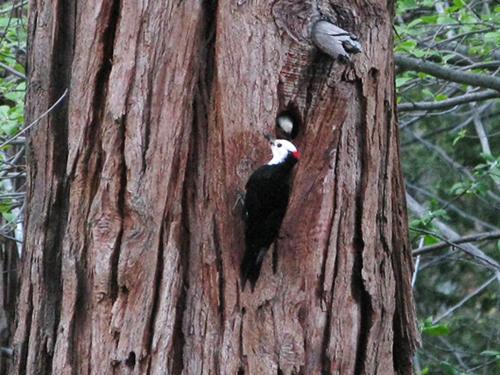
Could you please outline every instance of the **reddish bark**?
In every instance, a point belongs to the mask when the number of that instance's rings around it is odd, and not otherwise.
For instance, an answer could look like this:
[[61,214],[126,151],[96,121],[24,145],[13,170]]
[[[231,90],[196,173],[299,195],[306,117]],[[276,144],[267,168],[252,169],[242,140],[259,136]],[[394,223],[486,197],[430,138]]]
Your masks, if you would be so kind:
[[[39,115],[69,86],[69,104],[46,118],[30,136],[30,150],[27,231],[16,332],[14,373],[45,374],[179,373],[276,374],[409,374],[417,337],[410,279],[412,268],[400,167],[393,82],[391,4],[378,0],[345,4],[337,1],[212,2],[208,1],[159,2],[105,1],[75,3],[40,0],[31,2],[29,68],[28,121]],[[270,156],[261,132],[272,132],[276,115],[286,108],[293,108],[302,126],[295,142],[303,155],[295,176],[291,202],[276,249],[276,273],[271,269],[272,256],[267,257],[255,293],[240,290],[238,272],[243,249],[243,225],[232,205],[252,170]],[[364,49],[351,66],[332,61],[312,47],[308,31],[321,12],[361,38]]]

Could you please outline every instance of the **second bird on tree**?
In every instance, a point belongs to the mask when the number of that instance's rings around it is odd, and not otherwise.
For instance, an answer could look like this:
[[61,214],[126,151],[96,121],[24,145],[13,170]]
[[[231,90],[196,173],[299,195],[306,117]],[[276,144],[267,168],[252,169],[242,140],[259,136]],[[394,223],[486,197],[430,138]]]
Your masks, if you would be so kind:
[[281,224],[285,215],[288,204],[290,192],[291,173],[294,166],[300,158],[300,153],[292,143],[286,140],[275,140],[271,139],[270,144],[273,157],[267,164],[260,167],[251,175],[246,185],[244,211],[246,227],[245,232],[245,238],[246,250],[241,265],[241,276],[242,288],[243,290],[248,279],[253,290],[258,279],[265,254],[278,235]]

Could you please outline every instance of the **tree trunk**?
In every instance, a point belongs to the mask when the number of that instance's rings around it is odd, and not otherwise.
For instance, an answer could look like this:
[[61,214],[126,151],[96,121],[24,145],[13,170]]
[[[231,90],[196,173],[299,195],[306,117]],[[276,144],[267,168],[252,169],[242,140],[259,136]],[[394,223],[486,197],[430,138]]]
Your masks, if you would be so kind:
[[[289,1],[92,1],[83,2],[38,0],[30,3],[29,87],[27,121],[33,120],[59,98],[66,88],[71,89],[65,104],[45,118],[30,135],[27,229],[16,330],[14,372],[18,374],[224,374],[409,374],[417,337],[410,279],[412,270],[395,113],[394,74],[392,46],[392,2]],[[275,273],[271,251],[266,258],[255,292],[239,289],[239,265],[244,251],[243,224],[234,203],[251,172],[271,156],[262,132],[274,132],[275,117],[283,110],[291,110],[301,126],[295,143],[303,156],[296,169],[291,201],[275,249]],[[346,66],[319,52],[310,41],[309,29],[323,15],[359,37],[365,50]]]

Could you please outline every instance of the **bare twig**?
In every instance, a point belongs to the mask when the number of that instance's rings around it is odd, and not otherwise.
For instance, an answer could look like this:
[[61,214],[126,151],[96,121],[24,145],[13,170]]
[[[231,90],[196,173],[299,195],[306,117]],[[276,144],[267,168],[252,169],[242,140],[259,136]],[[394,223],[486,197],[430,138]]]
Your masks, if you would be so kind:
[[494,28],[490,27],[487,28],[482,30],[476,30],[460,34],[458,34],[445,40],[439,42],[432,46],[430,47],[437,47],[442,45],[447,44],[458,39],[476,34],[481,34],[486,33],[492,31],[494,31]]
[[35,120],[30,124],[24,128],[15,135],[0,145],[0,149],[5,146],[9,144],[12,141],[28,131],[31,128],[37,124],[42,119],[47,116],[50,112],[56,108],[59,103],[64,99],[68,92],[68,88],[64,92],[52,106]]
[[8,8],[2,9],[0,10],[0,14],[5,14],[11,12],[16,9],[19,8],[20,8],[28,4],[28,2],[27,0],[22,2],[21,3],[10,6]]
[[476,289],[471,293],[464,298],[458,303],[436,318],[437,319],[434,319],[432,323],[435,324],[454,313],[455,311],[461,307],[467,302],[484,291],[487,287],[497,279],[496,275],[489,279],[479,287]]
[[500,60],[493,60],[495,61],[481,62],[475,63],[467,66],[461,67],[460,70],[480,69],[495,69],[499,67],[500,67]]
[[458,244],[467,243],[500,238],[500,231],[493,231],[491,232],[485,232],[462,237],[460,238],[453,239],[453,241],[445,241],[435,244],[419,248],[412,251],[412,255],[416,256],[425,254],[452,246],[452,247]]
[[13,75],[24,80],[28,79],[27,78],[23,73],[19,72],[13,68],[12,68],[6,64],[0,62],[0,67],[2,68]]
[[480,264],[496,272],[496,274],[500,282],[500,264],[494,259],[490,257],[480,250],[475,246],[470,245],[469,243],[465,243],[462,245],[457,244],[451,240],[447,240],[445,237],[441,236],[437,233],[430,231],[425,230],[418,228],[411,228],[409,229],[419,233],[423,233],[431,235],[434,237],[438,238],[452,246],[462,251],[476,260],[478,264]]
[[473,120],[476,132],[479,138],[482,149],[482,153],[490,155],[492,154],[487,135],[480,117],[478,111],[475,110],[473,116]]
[[[413,274],[411,284],[413,289],[414,287],[416,282],[420,264],[420,256],[417,256],[417,258],[415,264],[415,269]],[[424,241],[424,236],[422,236],[419,241],[419,249],[423,247]]]
[[17,239],[16,238],[4,233],[0,232],[0,237],[2,237],[8,240],[13,241],[18,243],[22,243],[23,242]]
[[444,67],[438,64],[426,61],[400,55],[395,55],[395,61],[399,68],[403,70],[412,70],[426,73],[438,78],[459,83],[491,89],[498,91],[500,91],[500,78],[490,75],[478,74],[470,73]]
[[463,218],[472,222],[476,226],[478,225],[483,227],[492,231],[500,230],[500,228],[490,223],[484,221],[468,212],[461,209],[455,205],[450,201],[446,200],[435,194],[427,190],[422,187],[418,186],[407,181],[406,184],[407,188],[415,191],[429,198],[435,199],[437,201],[442,205],[444,209],[450,210],[458,214]]
[[488,90],[476,93],[472,93],[458,96],[448,99],[440,101],[432,102],[424,102],[406,103],[402,103],[397,106],[397,110],[400,112],[408,111],[421,110],[430,110],[443,109],[463,104],[474,102],[482,101],[494,98],[500,97],[500,92],[493,90]]
[[[426,147],[437,154],[439,157],[465,176],[469,178],[471,181],[476,182],[477,178],[464,166],[454,160],[440,147],[424,139],[420,136],[414,132],[408,129],[404,129]],[[497,202],[500,202],[500,197],[491,191],[487,191],[486,194],[491,198]]]
[[460,350],[458,350],[452,346],[449,342],[442,337],[438,337],[441,342],[447,347],[447,351],[453,355],[464,369],[469,372],[469,368],[464,362],[461,355],[462,354]]
[[[494,259],[490,257],[477,247],[469,243],[464,243],[462,246],[452,242],[455,240],[462,237],[447,225],[436,219],[435,218],[434,223],[439,230],[445,237],[434,232],[421,229],[413,229],[421,233],[429,234],[441,239],[443,241],[448,241],[450,244],[476,259],[484,266],[495,271],[500,281],[500,264]],[[426,215],[427,209],[421,205],[411,196],[407,193],[406,195],[408,208],[418,216],[422,217]]]

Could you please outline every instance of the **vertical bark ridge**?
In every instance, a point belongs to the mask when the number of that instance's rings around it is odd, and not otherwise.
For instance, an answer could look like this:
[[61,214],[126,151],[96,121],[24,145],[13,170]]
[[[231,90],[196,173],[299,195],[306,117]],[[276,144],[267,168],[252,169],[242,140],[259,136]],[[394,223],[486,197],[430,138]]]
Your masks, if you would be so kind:
[[[39,360],[48,367],[52,359],[60,316],[60,308],[62,297],[60,293],[62,279],[61,272],[61,247],[66,224],[68,205],[65,175],[65,167],[67,152],[67,131],[68,125],[67,116],[68,108],[66,99],[51,116],[52,127],[49,122],[47,130],[49,141],[47,142],[53,156],[52,160],[47,160],[47,171],[52,174],[52,178],[54,189],[54,195],[47,209],[48,218],[43,229],[47,235],[42,246],[46,249],[43,253],[43,281],[46,287],[46,299],[44,303],[47,309],[44,324],[46,328],[45,338],[47,349],[43,352],[46,357]],[[56,102],[70,85],[70,76],[73,54],[72,47],[74,24],[71,19],[65,19],[64,12],[71,11],[72,5],[59,1],[55,5],[54,37],[51,47],[54,55],[49,67],[50,71],[49,85],[47,94],[50,103]],[[64,28],[68,33],[60,33],[59,27]],[[64,50],[64,53],[54,53],[56,51]],[[50,367],[45,369],[50,372]]]
[[[28,146],[27,158],[40,163],[39,168],[31,167],[27,170],[31,180],[36,181],[28,188],[27,201],[36,201],[33,214],[26,212],[26,225],[35,236],[26,239],[24,257],[30,263],[25,263],[21,288],[18,328],[14,341],[18,345],[19,351],[15,359],[16,364],[23,362],[20,366],[20,372],[43,371],[50,372],[50,364],[57,335],[56,328],[58,324],[61,298],[60,293],[61,272],[60,261],[62,232],[65,225],[66,209],[64,169],[67,144],[66,140],[67,118],[67,101],[65,101],[48,117],[42,120],[36,129],[31,131],[31,137]],[[30,15],[30,23],[34,26],[29,49],[28,73],[31,79],[27,100],[26,116],[33,119],[45,110],[61,96],[65,88],[69,86],[69,73],[72,59],[71,38],[74,26],[70,20],[63,21],[62,12],[72,7],[59,1],[54,4],[54,14],[48,14],[42,6],[33,5]],[[38,272],[32,273],[28,268],[31,261],[39,263]],[[60,25],[68,30],[66,35],[58,34],[55,25]],[[35,34],[39,25],[39,31],[52,27],[48,35]],[[34,44],[44,52],[36,52],[33,48]],[[63,51],[54,56],[49,51]],[[45,188],[47,193],[44,198],[40,194]],[[36,100],[43,92],[44,100]],[[43,346],[42,350],[34,351],[38,346]],[[43,68],[38,69],[39,63],[43,64]]]
[[[332,246],[332,239],[334,231],[334,226],[335,216],[336,215],[332,214],[330,220],[327,233],[331,234],[327,238],[327,240],[325,244],[321,262],[321,272],[319,276],[318,287],[318,296],[321,300],[321,304],[326,298],[325,294],[327,291],[332,289],[331,287],[335,282],[336,271],[333,272],[333,278],[331,284],[327,285],[325,279],[327,271],[327,261],[329,257],[335,257],[335,254],[331,252]],[[339,154],[338,147],[337,143],[335,147],[333,166],[331,164],[329,168],[333,169],[333,176],[337,175],[339,171],[337,170]],[[334,188],[332,200],[332,206],[331,210],[333,213],[337,212],[336,205],[337,192]],[[334,261],[334,265],[333,269],[335,270],[336,266]],[[331,301],[331,298],[326,300]],[[336,232],[338,229],[336,227]]]
[[370,153],[367,142],[368,133],[367,128],[368,127],[367,98],[363,94],[363,83],[359,78],[356,82],[356,91],[357,99],[360,103],[360,107],[356,126],[358,139],[359,178],[357,190],[355,221],[355,238],[356,258],[354,262],[353,279],[353,283],[358,291],[355,295],[356,300],[360,306],[360,314],[359,333],[356,353],[355,372],[357,374],[365,373],[367,357],[367,348],[372,321],[372,305],[371,296],[364,283],[364,257],[365,245],[363,228],[364,204],[366,198],[368,194],[367,189],[368,178],[367,173],[368,160]]
[[[100,16],[94,19],[96,30],[103,30],[102,34],[96,33],[93,39],[77,38],[75,45],[76,55],[95,45],[96,59],[91,62],[95,69],[83,65],[81,59],[73,68],[72,91],[69,114],[71,125],[69,132],[70,145],[68,161],[70,216],[76,218],[77,225],[66,232],[64,242],[68,252],[63,255],[63,268],[64,272],[62,316],[63,320],[59,327],[62,334],[56,353],[58,357],[54,362],[54,371],[58,373],[90,372],[94,367],[90,358],[97,353],[95,360],[102,360],[107,350],[95,351],[100,345],[92,345],[102,328],[91,330],[92,319],[83,312],[93,310],[93,316],[99,315],[109,304],[109,297],[112,293],[112,284],[102,272],[104,264],[112,264],[117,256],[117,250],[120,237],[109,242],[106,232],[122,233],[121,222],[116,213],[116,195],[110,195],[112,201],[110,211],[99,200],[103,183],[102,176],[108,178],[107,186],[112,187],[112,180],[119,184],[123,175],[122,168],[119,164],[110,165],[111,154],[123,152],[123,134],[120,122],[115,127],[116,132],[111,135],[106,120],[106,103],[109,90],[117,26],[120,15],[120,1],[112,1],[103,6]],[[103,239],[101,257],[96,268],[95,263],[99,258],[91,250],[93,244]],[[83,117],[86,126],[74,127],[81,118],[75,109],[86,104],[83,110],[88,112]],[[73,79],[83,72],[90,72],[89,82],[83,82]],[[106,214],[112,215],[114,219],[113,224],[109,224],[104,218]],[[94,10],[84,6],[79,11],[86,15]],[[121,189],[118,185],[109,189],[117,193]],[[81,19],[86,17],[81,15],[78,31],[82,29]],[[88,269],[98,269],[91,274]],[[69,340],[69,345],[65,345],[64,340]],[[88,218],[91,225],[86,224]],[[97,227],[91,228],[95,222]]]
[[[420,338],[416,320],[416,314],[414,302],[411,293],[412,289],[411,280],[414,271],[410,245],[407,241],[398,242],[398,238],[409,238],[408,228],[406,222],[407,214],[404,181],[400,165],[395,165],[389,178],[389,183],[395,193],[394,199],[402,202],[397,208],[393,208],[388,215],[391,219],[393,231],[391,238],[392,251],[391,258],[391,263],[395,273],[395,282],[400,286],[396,290],[395,300],[396,306],[393,318],[394,339],[393,346],[393,359],[398,374],[403,375],[412,372],[412,359],[416,349],[420,344]],[[392,127],[393,135],[391,139],[391,160],[400,160],[399,135],[399,127]],[[392,100],[392,113],[396,113],[394,109],[396,101]],[[397,342],[402,343],[397,346]],[[396,119],[392,120],[397,123]]]
[[[152,298],[152,306],[151,315],[148,322],[149,326],[144,329],[147,335],[145,342],[145,349],[146,353],[150,353],[152,351],[153,341],[153,335],[160,304],[160,297],[164,268],[164,246],[166,241],[162,237],[170,232],[170,224],[173,220],[168,214],[165,218],[165,223],[159,235],[156,266],[153,284],[154,284],[154,292]],[[148,362],[151,360],[148,356]]]
[[[223,260],[221,250],[222,252],[222,240],[218,232],[217,225],[213,217],[213,227],[214,231],[213,235],[214,241],[214,246],[216,258],[216,264],[218,279],[219,306],[219,311],[218,311],[220,322],[220,326],[223,327],[225,322],[225,305],[224,301],[225,287]],[[216,369],[220,371],[220,369]]]
[[216,89],[215,85],[216,69],[214,63],[217,52],[217,24],[219,9],[218,1],[205,0],[201,2],[203,23],[201,25],[197,73],[198,77],[194,95],[194,109],[195,113],[193,151],[194,156],[190,163],[191,172],[188,179],[191,192],[187,204],[190,233],[197,233],[194,239],[189,241],[189,268],[188,272],[189,286],[186,292],[186,308],[183,321],[184,343],[183,351],[184,369],[185,373],[219,373],[225,363],[220,354],[215,348],[221,346],[224,322],[225,269],[222,248],[223,235],[216,216],[225,217],[225,213],[218,211],[217,204],[220,194],[217,189],[224,179],[224,136],[214,109],[216,97]]
[[[330,291],[325,303],[327,306],[326,315],[325,319],[326,321],[324,329],[322,342],[321,361],[321,370],[322,374],[330,373],[333,365],[328,349],[330,345],[331,335],[332,314],[334,297],[334,290],[333,286],[335,285],[337,274],[338,276],[339,262],[338,257],[335,253],[334,259],[332,275],[332,280],[331,285],[329,288]],[[337,228],[336,229],[337,233],[340,232],[341,225],[341,221],[339,217]],[[338,247],[340,236],[336,236],[337,243],[336,244],[336,249]],[[332,228],[331,234],[333,231],[333,225]],[[326,293],[326,290],[322,293]]]

